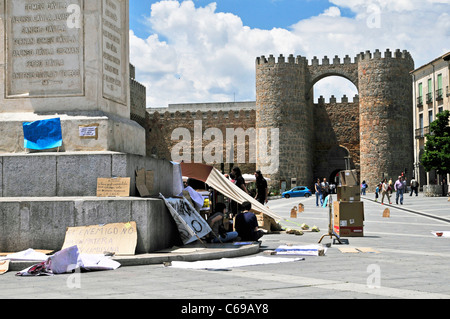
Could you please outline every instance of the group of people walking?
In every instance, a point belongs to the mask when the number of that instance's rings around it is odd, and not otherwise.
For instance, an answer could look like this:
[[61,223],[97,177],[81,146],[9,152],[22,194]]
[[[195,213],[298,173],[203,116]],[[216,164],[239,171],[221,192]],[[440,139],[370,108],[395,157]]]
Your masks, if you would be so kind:
[[[381,204],[384,205],[384,198],[387,197],[389,204],[392,204],[391,199],[392,192],[395,191],[396,193],[396,204],[403,205],[404,195],[407,189],[407,184],[406,177],[399,175],[397,180],[394,184],[391,178],[388,182],[386,178],[381,182],[377,186],[375,192],[375,201],[378,201],[379,195],[381,192]],[[418,190],[419,186],[418,182],[414,179],[412,179],[410,184],[411,190],[410,195],[411,197],[414,192],[417,197],[418,195]]]
[[321,178],[317,178],[316,183],[315,181],[314,189],[316,196],[316,206],[319,207],[319,201],[320,203],[320,207],[322,207],[325,199],[328,195],[330,192],[330,186],[326,178],[323,178],[322,183],[320,179]]

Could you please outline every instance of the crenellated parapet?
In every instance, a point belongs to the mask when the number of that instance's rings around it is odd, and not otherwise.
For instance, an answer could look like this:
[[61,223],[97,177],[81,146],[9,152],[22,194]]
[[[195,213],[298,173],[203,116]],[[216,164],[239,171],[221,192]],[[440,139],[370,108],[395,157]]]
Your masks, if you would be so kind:
[[[333,94],[329,99],[329,104],[342,104],[355,103],[359,103],[359,95],[357,94],[353,97],[353,101],[351,102],[350,103],[348,98],[345,94],[341,97],[341,101],[339,102],[338,102],[336,97]],[[318,99],[317,104],[322,105],[327,104],[327,103],[324,97],[321,95]]]
[[150,112],[150,117],[154,120],[169,120],[177,122],[178,121],[204,120],[215,121],[222,124],[229,120],[238,121],[243,121],[251,119],[255,117],[255,110],[249,110],[247,109],[223,111],[222,110],[216,111],[201,111],[193,109],[192,111],[187,110],[185,111],[181,111],[177,110],[172,112],[168,111],[161,113],[158,111]]
[[264,66],[265,65],[269,65],[281,64],[302,65],[306,65],[308,62],[306,58],[299,55],[295,58],[293,54],[290,54],[287,58],[283,56],[285,55],[280,54],[278,58],[276,58],[272,55],[270,55],[267,59],[264,55],[256,58],[256,65]]
[[412,62],[413,64],[413,59],[410,53],[406,50],[401,51],[400,49],[396,49],[393,53],[389,48],[385,50],[384,54],[378,49],[376,49],[372,54],[372,52],[368,50],[364,52],[359,53],[357,56],[358,63],[360,61],[374,60],[383,59],[401,59],[406,62],[410,63]]

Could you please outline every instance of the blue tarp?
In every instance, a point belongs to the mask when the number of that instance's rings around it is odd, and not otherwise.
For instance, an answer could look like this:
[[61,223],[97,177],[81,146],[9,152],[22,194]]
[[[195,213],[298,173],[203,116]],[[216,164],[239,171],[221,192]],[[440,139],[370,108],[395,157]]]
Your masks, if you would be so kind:
[[24,147],[28,149],[38,150],[42,150],[54,148],[62,146],[62,133],[60,119],[56,118],[54,119],[43,120],[32,122],[27,122],[23,123],[24,143]]

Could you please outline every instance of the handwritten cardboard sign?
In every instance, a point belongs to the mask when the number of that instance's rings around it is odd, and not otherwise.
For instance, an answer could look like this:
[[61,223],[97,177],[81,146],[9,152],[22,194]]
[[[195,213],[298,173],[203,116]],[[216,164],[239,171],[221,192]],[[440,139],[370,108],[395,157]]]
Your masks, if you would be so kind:
[[71,227],[67,228],[65,239],[62,249],[64,249],[76,245],[80,253],[87,254],[103,254],[106,252],[111,252],[116,254],[114,255],[134,255],[137,242],[137,233],[136,222],[132,221],[133,222],[86,226],[78,227]]
[[97,197],[130,197],[130,180],[129,176],[128,178],[97,178]]

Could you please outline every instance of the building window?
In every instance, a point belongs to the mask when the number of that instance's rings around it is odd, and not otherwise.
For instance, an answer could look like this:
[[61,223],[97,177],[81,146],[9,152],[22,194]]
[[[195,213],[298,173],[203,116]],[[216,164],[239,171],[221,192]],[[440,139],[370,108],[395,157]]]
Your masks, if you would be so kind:
[[433,111],[430,110],[428,113],[429,126],[430,124],[431,126],[431,124],[433,121]]
[[419,107],[423,106],[423,84],[421,83],[419,83],[418,87],[418,91],[417,106]]
[[428,85],[427,89],[428,91],[426,97],[426,102],[427,104],[431,104],[433,100],[432,95],[432,80],[430,79],[428,79]]
[[442,100],[443,98],[443,93],[442,78],[442,74],[438,74],[437,79],[438,89],[437,87],[436,94],[436,100]]
[[419,114],[419,127],[416,131],[416,138],[423,138],[424,136],[424,127],[423,118],[423,114]]

